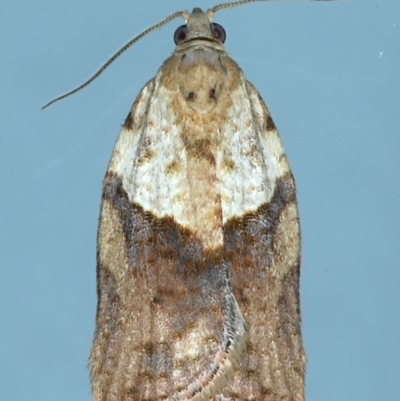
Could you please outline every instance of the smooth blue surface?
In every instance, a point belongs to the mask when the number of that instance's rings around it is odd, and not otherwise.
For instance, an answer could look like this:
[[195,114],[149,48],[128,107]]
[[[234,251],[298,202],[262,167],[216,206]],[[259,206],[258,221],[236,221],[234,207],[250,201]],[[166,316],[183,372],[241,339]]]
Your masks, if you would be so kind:
[[[227,30],[226,48],[264,98],[280,131],[297,182],[303,235],[302,283],[301,290],[304,340],[308,356],[307,401],[399,401],[400,364],[400,1],[345,0],[338,2],[277,2],[253,4],[220,12],[213,18]],[[82,401],[91,399],[86,365],[93,333],[96,301],[95,284],[95,243],[102,180],[119,128],[141,87],[153,76],[165,58],[174,50],[172,34],[181,21],[177,20],[143,39],[85,90],[40,112],[42,104],[83,82],[125,41],[176,10],[212,7],[212,1],[81,1],[57,2],[45,0],[12,2],[3,0],[0,15],[0,154],[2,165],[0,172],[0,401]]]

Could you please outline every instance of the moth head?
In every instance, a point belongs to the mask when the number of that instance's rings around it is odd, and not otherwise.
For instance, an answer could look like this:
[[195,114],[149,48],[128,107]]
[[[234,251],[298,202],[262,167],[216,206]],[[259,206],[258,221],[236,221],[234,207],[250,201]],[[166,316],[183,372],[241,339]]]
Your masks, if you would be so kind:
[[222,44],[225,42],[226,37],[226,33],[223,27],[216,23],[212,23],[211,20],[213,13],[209,11],[204,12],[199,8],[194,8],[192,13],[186,12],[182,15],[186,22],[187,23],[177,28],[174,35],[174,41],[176,45],[178,45],[191,40],[200,39],[216,41]]

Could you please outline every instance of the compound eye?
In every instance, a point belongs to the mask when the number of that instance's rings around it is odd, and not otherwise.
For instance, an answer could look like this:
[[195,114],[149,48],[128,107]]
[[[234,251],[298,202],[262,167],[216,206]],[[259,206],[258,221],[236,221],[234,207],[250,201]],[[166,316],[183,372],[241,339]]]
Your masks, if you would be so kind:
[[215,38],[218,42],[223,43],[224,43],[226,39],[226,33],[223,27],[220,25],[216,23],[212,23],[214,39]]
[[182,43],[186,38],[188,30],[186,25],[181,25],[183,26],[178,27],[175,32],[174,35],[174,41],[176,45],[178,45]]

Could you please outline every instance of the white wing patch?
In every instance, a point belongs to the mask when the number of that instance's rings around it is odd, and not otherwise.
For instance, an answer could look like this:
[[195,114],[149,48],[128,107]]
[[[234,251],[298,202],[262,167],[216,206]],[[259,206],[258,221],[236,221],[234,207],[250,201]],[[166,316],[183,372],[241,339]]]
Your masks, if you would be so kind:
[[[142,90],[140,105],[135,114],[142,114],[144,125],[132,130],[123,128],[118,139],[109,169],[122,178],[124,187],[127,191],[130,201],[134,202],[159,218],[169,216],[182,226],[190,228],[192,221],[192,217],[186,207],[190,202],[190,189],[186,179],[187,163],[187,154],[181,135],[181,126],[175,124],[176,118],[173,107],[168,107],[171,98],[175,95],[159,84],[159,75]],[[288,171],[286,157],[276,130],[266,131],[263,127],[263,106],[254,87],[247,84],[242,74],[242,82],[231,95],[233,100],[231,108],[228,112],[229,122],[220,128],[219,145],[215,148],[216,172],[220,188],[223,223],[234,217],[240,217],[249,212],[255,211],[262,205],[270,201],[275,189],[275,182]],[[139,120],[138,115],[133,115],[134,121]],[[148,105],[146,116],[144,108]],[[154,92],[150,86],[155,85]]]
[[[258,120],[263,118],[263,107],[255,90],[251,86],[252,94],[247,92],[245,79],[242,74],[242,83],[232,95],[233,104],[228,114],[231,122],[223,127],[221,135],[221,152],[218,159],[217,171],[221,186],[223,217],[223,223],[234,217],[241,217],[247,213],[255,211],[262,205],[269,202],[274,192],[277,179],[284,175],[287,170],[286,164],[280,161],[284,153],[276,130],[268,131],[263,131],[264,124],[260,124]],[[253,115],[257,112],[257,117]]]

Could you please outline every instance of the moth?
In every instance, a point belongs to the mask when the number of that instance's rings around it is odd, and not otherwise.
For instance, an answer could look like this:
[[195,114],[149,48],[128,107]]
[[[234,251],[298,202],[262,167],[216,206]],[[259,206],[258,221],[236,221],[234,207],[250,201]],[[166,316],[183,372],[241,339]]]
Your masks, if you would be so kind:
[[86,86],[128,47],[147,33],[180,16],[186,21],[175,33],[176,49],[141,91],[128,114],[117,140],[104,180],[98,232],[97,263],[97,285],[98,299],[95,334],[90,359],[93,397],[95,401],[265,400],[269,401],[304,400],[305,353],[302,345],[299,294],[300,252],[300,232],[295,183],[274,122],[258,91],[246,79],[241,69],[227,54],[224,47],[225,31],[220,25],[211,22],[214,13],[220,9],[260,0],[247,0],[217,5],[206,12],[197,7],[191,12],[176,13],[140,34],[125,46],[86,83],[46,105],[69,95]]

